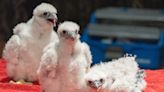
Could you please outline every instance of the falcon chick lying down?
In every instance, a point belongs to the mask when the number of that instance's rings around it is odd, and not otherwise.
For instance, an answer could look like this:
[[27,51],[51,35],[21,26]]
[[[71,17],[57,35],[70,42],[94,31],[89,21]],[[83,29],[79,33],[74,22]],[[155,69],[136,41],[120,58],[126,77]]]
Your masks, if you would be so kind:
[[85,77],[85,80],[87,87],[88,92],[142,92],[146,85],[146,83],[144,79],[144,71],[139,69],[138,66],[138,65],[135,60],[135,57],[129,56],[127,54],[127,56],[119,58],[119,59],[111,61],[111,62],[102,63],[94,66],[91,69]]

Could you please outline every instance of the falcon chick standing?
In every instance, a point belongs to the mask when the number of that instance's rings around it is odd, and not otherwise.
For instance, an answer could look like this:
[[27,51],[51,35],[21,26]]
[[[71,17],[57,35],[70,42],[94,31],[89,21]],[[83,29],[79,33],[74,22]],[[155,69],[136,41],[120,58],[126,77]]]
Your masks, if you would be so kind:
[[38,80],[37,79],[36,72],[38,68],[39,64],[41,60],[42,52],[45,46],[52,42],[58,42],[58,38],[56,33],[54,32],[53,27],[56,26],[57,18],[57,11],[55,7],[50,4],[46,3],[42,3],[36,7],[33,12],[33,15],[31,19],[25,23],[21,23],[16,26],[13,30],[13,35],[9,40],[5,46],[4,50],[3,51],[3,57],[7,62],[7,75],[16,81],[21,80],[31,81],[30,82]]
[[85,92],[84,87],[84,76],[87,72],[89,69],[92,62],[92,57],[90,51],[90,50],[87,44],[80,41],[79,38],[80,37],[79,32],[79,25],[73,22],[69,21],[65,21],[59,25],[57,32],[58,32],[59,39],[59,43],[54,46],[55,47],[52,46],[48,49],[45,52],[42,57],[42,61],[40,67],[38,71],[39,81],[44,92]]

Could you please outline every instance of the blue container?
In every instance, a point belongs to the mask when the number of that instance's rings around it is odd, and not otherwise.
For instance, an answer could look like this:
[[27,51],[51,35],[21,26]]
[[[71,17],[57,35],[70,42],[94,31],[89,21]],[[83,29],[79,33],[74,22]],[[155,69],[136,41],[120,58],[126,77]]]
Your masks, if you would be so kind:
[[117,41],[113,41],[113,42],[109,44],[110,43],[105,43],[101,41],[101,39],[92,38],[88,36],[87,31],[87,29],[85,29],[83,34],[81,38],[81,40],[87,42],[89,44],[91,51],[91,52],[93,56],[93,64],[100,63],[98,62],[104,61],[108,58],[106,56],[105,58],[106,51],[110,48],[114,47],[118,47],[122,49],[123,51],[122,55],[126,54],[126,53],[134,55],[138,56],[137,57],[136,59],[139,64],[139,65],[141,68],[150,69],[155,69],[159,68],[160,64],[160,61],[164,60],[162,56],[161,58],[161,51],[162,50],[160,49],[164,47],[164,33],[161,33],[159,41],[158,40],[157,44],[140,43],[135,42],[130,43],[126,43]]
[[[109,48],[118,47],[122,49],[122,55],[127,54],[125,53],[136,55],[137,57],[136,59],[139,64],[139,65],[141,68],[150,69],[155,69],[159,68],[160,64],[164,64],[164,32],[161,32],[159,41],[157,43],[151,44],[144,42],[134,42],[130,43],[115,41],[110,42],[112,43],[105,43],[100,39],[94,38],[90,38],[92,37],[88,36],[88,29],[85,29],[83,32],[82,37],[81,35],[81,40],[87,42],[90,46],[91,51],[93,56],[93,64],[94,64],[98,63],[102,61],[106,61],[107,60],[106,53]],[[94,12],[91,16],[90,21],[91,24],[97,23],[97,19],[95,15],[95,13]],[[122,10],[126,12],[127,12],[127,8],[123,8]]]

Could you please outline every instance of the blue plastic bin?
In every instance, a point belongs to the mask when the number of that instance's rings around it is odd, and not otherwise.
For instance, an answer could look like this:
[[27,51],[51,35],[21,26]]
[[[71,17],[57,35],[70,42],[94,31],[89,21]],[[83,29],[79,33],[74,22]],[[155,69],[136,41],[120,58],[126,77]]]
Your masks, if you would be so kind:
[[139,65],[141,68],[150,69],[155,69],[159,68],[160,64],[160,61],[163,62],[163,57],[161,57],[161,48],[163,48],[164,46],[164,33],[161,33],[160,38],[157,44],[140,43],[127,43],[116,41],[109,44],[105,43],[104,43],[100,40],[95,39],[88,36],[87,31],[87,29],[86,29],[83,34],[81,38],[81,40],[87,42],[89,44],[93,57],[93,64],[100,63],[98,62],[105,61],[106,59],[105,55],[108,48],[109,49],[111,47],[120,47],[123,51],[122,55],[126,54],[127,53],[132,54],[137,56],[137,58],[136,59],[139,64]]

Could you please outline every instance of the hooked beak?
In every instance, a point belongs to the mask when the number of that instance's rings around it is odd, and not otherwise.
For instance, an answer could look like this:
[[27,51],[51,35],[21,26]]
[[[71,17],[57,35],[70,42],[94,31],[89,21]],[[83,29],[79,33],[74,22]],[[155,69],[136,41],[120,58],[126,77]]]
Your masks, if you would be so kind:
[[46,19],[50,22],[55,26],[56,26],[57,19],[57,15],[55,13],[51,13]]
[[91,81],[93,82],[88,85],[93,88],[98,89],[102,86],[102,82],[101,84],[98,80],[94,80],[96,81]]
[[73,39],[77,38],[76,37],[76,33],[74,32],[67,32],[68,37],[72,38]]
[[97,89],[103,85],[98,81],[94,81],[95,88]]

